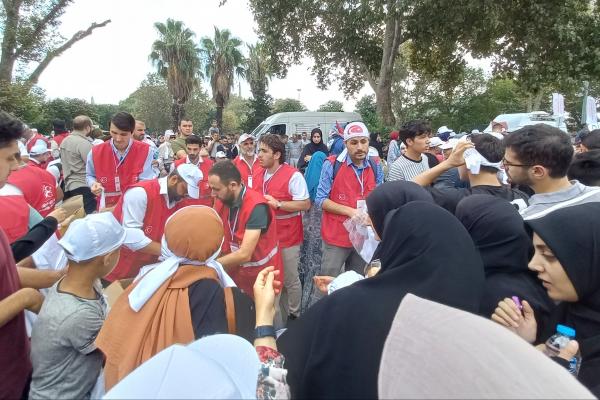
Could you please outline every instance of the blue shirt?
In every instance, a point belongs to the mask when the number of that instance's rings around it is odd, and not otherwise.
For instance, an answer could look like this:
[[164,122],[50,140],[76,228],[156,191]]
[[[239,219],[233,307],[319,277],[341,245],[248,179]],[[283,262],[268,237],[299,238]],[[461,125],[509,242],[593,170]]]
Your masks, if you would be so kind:
[[[315,201],[318,207],[322,207],[323,202],[328,199],[332,188],[333,180],[333,164],[327,160],[326,160],[322,168],[319,183],[316,194]],[[371,168],[370,163],[365,159],[360,167],[353,164],[349,156],[346,156],[345,163],[352,167],[358,176],[360,176],[366,168]],[[384,178],[383,168],[380,163],[376,163],[376,169],[375,174],[376,180],[376,184],[379,185],[383,182]]]
[[[143,169],[139,176],[139,180],[150,180],[156,177],[152,168],[152,164],[154,155],[154,151],[150,147],[146,160],[145,160]],[[93,150],[88,153],[86,164],[86,181],[90,188],[95,181],[96,183],[96,177],[95,168],[92,156]],[[133,142],[131,138],[129,144],[124,153],[119,152],[114,145],[112,138],[110,144],[116,157],[119,161],[119,164],[123,162],[129,151]]]

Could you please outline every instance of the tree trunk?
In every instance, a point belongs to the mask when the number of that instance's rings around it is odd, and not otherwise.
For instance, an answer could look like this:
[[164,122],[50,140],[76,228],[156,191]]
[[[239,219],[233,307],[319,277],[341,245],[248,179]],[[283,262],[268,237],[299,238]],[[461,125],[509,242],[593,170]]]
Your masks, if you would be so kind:
[[217,122],[217,126],[221,129],[222,129],[222,121],[223,115],[224,103],[220,101],[217,100],[216,107],[216,114],[215,118]]
[[[387,6],[388,14],[386,20],[381,66],[375,88],[376,98],[377,112],[385,126],[391,127],[395,125],[395,117],[392,110],[391,91],[392,81],[395,61],[399,53],[399,47],[403,40],[402,38],[401,19],[402,15],[399,9],[399,2],[396,0],[387,0]],[[368,79],[372,87],[373,87],[372,79]]]
[[376,93],[376,97],[377,113],[380,117],[385,126],[390,127],[395,126],[395,117],[392,110],[391,87],[391,81],[385,85],[379,84]]
[[172,102],[171,113],[171,123],[173,131],[177,133],[178,127],[182,117],[184,116],[185,112],[184,104],[179,99],[174,97]]
[[17,32],[20,4],[21,6],[21,0],[16,0],[12,1],[8,0],[3,0],[3,5],[5,9],[5,22],[3,32],[3,37],[1,46],[0,63],[0,80],[8,83],[12,83],[12,76],[16,59],[17,36]]

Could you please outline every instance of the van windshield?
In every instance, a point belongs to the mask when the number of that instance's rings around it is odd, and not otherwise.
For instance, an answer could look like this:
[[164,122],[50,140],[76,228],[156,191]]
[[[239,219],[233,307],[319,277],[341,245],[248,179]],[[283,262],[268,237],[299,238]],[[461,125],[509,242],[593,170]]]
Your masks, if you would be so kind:
[[251,135],[256,137],[267,124],[265,123],[261,123],[260,125],[251,132]]

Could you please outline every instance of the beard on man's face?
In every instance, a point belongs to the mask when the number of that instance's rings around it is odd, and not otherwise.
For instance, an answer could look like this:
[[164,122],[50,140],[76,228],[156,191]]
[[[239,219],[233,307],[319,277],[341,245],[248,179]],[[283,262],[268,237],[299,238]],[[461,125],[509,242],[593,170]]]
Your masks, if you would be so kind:
[[235,202],[235,194],[232,190],[228,189],[228,191],[224,198],[220,200],[225,204],[225,205],[231,208],[232,207],[234,202]]

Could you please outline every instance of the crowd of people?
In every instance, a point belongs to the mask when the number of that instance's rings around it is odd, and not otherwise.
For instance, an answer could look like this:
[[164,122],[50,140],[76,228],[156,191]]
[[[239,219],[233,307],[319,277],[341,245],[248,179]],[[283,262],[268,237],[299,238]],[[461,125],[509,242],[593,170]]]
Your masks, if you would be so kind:
[[[103,138],[87,115],[54,122],[54,134],[46,137],[5,112],[0,112],[0,398],[316,398],[547,397],[592,398],[600,393],[600,130],[578,134],[574,143],[567,133],[543,123],[508,132],[504,123],[492,123],[492,132],[456,135],[446,126],[433,133],[429,122],[415,119],[390,134],[388,144],[361,122],[336,123],[325,135],[321,129],[289,135],[222,135],[215,120],[204,136],[195,134],[192,120],[181,119],[176,134],[169,130],[155,140],[147,134],[145,123],[126,112],[115,113]],[[558,324],[573,331],[567,344],[551,355],[545,343],[556,333]]]

